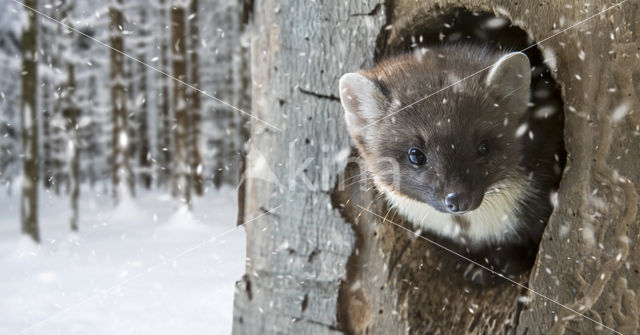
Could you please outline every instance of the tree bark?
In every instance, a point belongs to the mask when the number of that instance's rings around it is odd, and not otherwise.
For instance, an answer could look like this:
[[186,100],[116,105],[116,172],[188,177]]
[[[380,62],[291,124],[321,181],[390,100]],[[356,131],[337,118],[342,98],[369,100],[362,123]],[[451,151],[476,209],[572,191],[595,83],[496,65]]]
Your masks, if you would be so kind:
[[341,152],[349,151],[349,139],[344,127],[341,107],[337,97],[338,79],[344,71],[357,69],[372,62],[376,35],[384,23],[384,14],[381,10],[369,16],[358,16],[354,14],[371,12],[377,5],[372,1],[348,1],[335,6],[306,1],[303,5],[267,0],[254,3],[255,19],[252,34],[252,115],[284,130],[280,131],[261,122],[252,120],[250,151],[247,161],[245,220],[254,220],[245,225],[247,233],[247,273],[238,284],[235,299],[233,333],[238,334],[338,334],[342,329],[338,321],[338,293],[342,280],[346,275],[346,265],[354,249],[355,239],[351,225],[344,220],[339,209],[333,206],[331,193],[345,162],[334,158]]
[[[25,9],[27,16],[27,25],[22,34],[22,76],[21,121],[22,143],[22,167],[23,173],[21,203],[21,232],[28,235],[36,242],[40,241],[38,222],[38,193],[39,171],[37,94],[38,94],[37,49],[38,45],[37,40],[38,21],[35,13],[29,9]],[[38,8],[36,0],[26,0],[25,5],[31,8]]]
[[113,0],[109,9],[110,21],[110,44],[111,48],[110,55],[110,71],[112,114],[113,129],[112,134],[112,174],[113,188],[112,192],[115,203],[118,203],[121,198],[131,193],[130,184],[127,179],[131,177],[131,172],[128,154],[127,115],[126,109],[127,95],[125,81],[125,57],[122,53],[124,50],[123,30],[124,18],[122,10],[123,0]]
[[[470,0],[423,1],[397,0],[378,3],[343,2],[329,6],[309,2],[295,5],[266,1],[256,1],[252,45],[253,115],[284,130],[279,132],[259,121],[252,120],[251,150],[247,163],[246,195],[244,202],[247,237],[247,271],[236,289],[233,332],[237,334],[308,333],[387,334],[475,334],[612,333],[592,320],[625,334],[639,333],[640,287],[640,259],[638,207],[640,128],[640,105],[639,4],[629,1],[600,15],[593,15],[615,3],[602,1],[584,3]],[[535,38],[562,89],[565,120],[564,140],[569,157],[558,194],[558,203],[545,231],[536,262],[530,273],[521,277],[519,281],[547,299],[505,281],[490,287],[472,286],[462,279],[467,262],[391,223],[412,228],[393,214],[368,183],[352,182],[343,190],[333,187],[340,178],[356,180],[363,178],[356,165],[334,159],[351,145],[342,119],[343,113],[338,100],[337,82],[341,74],[372,65],[374,50],[403,37],[403,31],[432,19],[438,12],[458,7],[504,15]],[[586,319],[552,301],[584,314]],[[304,177],[310,186],[301,186]]]

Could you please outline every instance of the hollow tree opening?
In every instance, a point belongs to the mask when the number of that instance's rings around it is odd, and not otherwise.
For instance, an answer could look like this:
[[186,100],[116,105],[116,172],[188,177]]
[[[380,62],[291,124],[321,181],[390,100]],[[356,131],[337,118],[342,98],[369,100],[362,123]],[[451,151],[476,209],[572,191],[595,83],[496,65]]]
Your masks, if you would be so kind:
[[[529,272],[535,258],[539,241],[524,250],[510,247],[486,250],[482,253],[470,252],[445,239],[422,232],[423,236],[449,249],[445,250],[407,231],[415,231],[415,227],[387,205],[382,196],[359,191],[362,187],[347,183],[345,191],[334,194],[334,205],[340,208],[347,221],[351,222],[357,240],[356,248],[347,265],[347,275],[341,286],[338,304],[338,318],[342,329],[350,333],[357,333],[390,322],[399,312],[416,333],[437,329],[465,329],[478,332],[510,328],[499,326],[518,320],[523,304],[518,300],[528,282]],[[473,12],[460,7],[412,19],[407,27],[399,28],[387,26],[382,29],[377,41],[375,56],[376,63],[402,54],[415,53],[418,57],[421,52],[442,44],[472,43],[507,52],[520,51],[526,54],[532,67],[531,78],[531,106],[521,122],[528,124],[521,135],[534,144],[530,147],[543,151],[550,147],[560,148],[554,158],[546,162],[528,161],[524,165],[553,164],[552,171],[559,176],[564,169],[566,158],[563,142],[563,105],[560,88],[553,78],[539,49],[525,31],[512,24],[509,19],[484,12]],[[491,252],[505,255],[529,253],[517,261],[522,267],[510,272],[511,278],[523,286],[519,287],[502,278],[493,277],[486,271],[465,259],[460,254],[481,264]],[[363,179],[358,164],[349,164],[345,171],[345,180]],[[471,281],[477,275],[487,277],[480,286]],[[398,307],[392,311],[384,308],[389,301],[396,301]],[[558,188],[558,177],[549,187]],[[482,312],[482,317],[474,316],[474,312]],[[361,204],[360,208],[352,204]]]

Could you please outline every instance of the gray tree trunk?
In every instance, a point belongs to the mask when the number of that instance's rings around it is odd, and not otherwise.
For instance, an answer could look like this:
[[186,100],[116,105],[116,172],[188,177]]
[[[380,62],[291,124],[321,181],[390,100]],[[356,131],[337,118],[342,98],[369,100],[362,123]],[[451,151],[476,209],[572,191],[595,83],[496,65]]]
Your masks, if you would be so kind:
[[[252,45],[253,115],[282,129],[278,131],[254,119],[252,125],[251,151],[248,158],[244,215],[247,233],[247,270],[236,290],[233,330],[235,334],[312,333],[385,334],[455,334],[516,333],[520,334],[565,333],[608,334],[613,332],[549,300],[553,300],[626,335],[639,333],[640,277],[639,221],[637,215],[640,174],[640,113],[640,40],[640,4],[630,1],[564,32],[559,32],[612,5],[603,1],[584,3],[470,0],[429,1],[397,0],[381,4],[353,2],[284,4],[270,0],[256,2]],[[519,281],[549,299],[543,298],[506,281],[493,287],[471,286],[463,280],[459,267],[465,262],[394,225],[387,220],[407,226],[387,208],[374,191],[356,182],[342,191],[334,186],[339,179],[359,181],[360,170],[337,159],[350,144],[342,118],[343,113],[337,98],[337,82],[341,74],[371,65],[374,48],[397,41],[403,30],[432,18],[439,10],[457,7],[505,15],[536,39],[563,90],[566,146],[568,161],[558,195],[558,204],[545,232],[534,268]],[[368,210],[388,219],[382,221]]]
[[[37,41],[38,21],[34,12],[29,9],[25,9],[28,19],[26,26],[22,33],[22,67],[21,72],[22,76],[21,120],[22,146],[22,167],[23,173],[21,203],[21,232],[28,235],[36,242],[40,241],[37,206],[38,200],[38,191],[39,169],[38,135],[37,84],[38,80],[37,63]],[[25,5],[31,8],[37,8],[37,0],[26,0]]]
[[[374,2],[350,1],[328,6],[319,2],[289,3],[269,0],[255,2],[255,19],[252,34],[252,112],[256,117],[283,129],[279,131],[261,122],[252,120],[250,151],[247,164],[245,220],[256,219],[247,224],[247,273],[238,285],[235,303],[233,330],[235,334],[326,334],[339,333],[338,312],[338,291],[346,273],[346,265],[355,247],[355,237],[351,226],[342,216],[339,209],[332,206],[331,192],[337,181],[337,172],[344,168],[344,161],[335,161],[338,153],[351,147],[344,126],[341,107],[337,97],[337,84],[341,73],[372,64],[375,39],[384,22],[385,14],[381,11],[369,16],[355,14],[370,13],[376,6]],[[267,166],[257,166],[264,156]]]

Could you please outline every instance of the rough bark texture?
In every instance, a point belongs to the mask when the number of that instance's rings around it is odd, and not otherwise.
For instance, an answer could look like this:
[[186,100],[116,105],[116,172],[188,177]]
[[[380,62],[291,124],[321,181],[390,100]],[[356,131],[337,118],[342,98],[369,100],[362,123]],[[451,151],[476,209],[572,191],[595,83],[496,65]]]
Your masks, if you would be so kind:
[[[607,334],[612,332],[548,300],[506,282],[483,288],[467,284],[461,277],[468,263],[388,222],[403,224],[366,183],[355,165],[348,165],[342,176],[348,186],[345,190],[333,189],[343,165],[335,162],[336,151],[349,146],[337,97],[337,80],[342,73],[370,65],[374,49],[397,42],[405,30],[431,19],[440,12],[459,7],[506,16],[537,40],[564,94],[565,138],[568,160],[558,195],[558,204],[550,220],[533,270],[518,280],[530,288],[626,335],[639,333],[640,287],[639,229],[637,216],[640,155],[640,86],[640,4],[629,1],[560,34],[562,30],[616,3],[612,2],[452,1],[394,0],[383,4],[343,2],[328,4],[305,3],[292,7],[267,1],[255,4],[252,56],[253,100],[252,111],[256,116],[282,129],[282,133],[254,120],[245,200],[245,220],[263,215],[247,224],[247,273],[237,286],[234,316],[234,334],[286,333],[415,334],[572,333]],[[311,158],[302,175],[322,186],[313,191],[299,184],[290,188],[288,170],[293,174]],[[368,210],[388,219],[383,221]]]
[[[21,204],[21,232],[28,235],[35,241],[39,243],[38,211],[37,213],[39,172],[38,134],[37,85],[38,80],[37,63],[37,35],[38,27],[36,15],[32,10],[25,10],[28,20],[22,35],[22,78],[21,119],[22,147],[22,168],[23,174]],[[37,0],[28,0],[24,4],[31,8],[37,8]]]
[[245,220],[255,219],[245,225],[248,238],[246,275],[238,284],[235,305],[233,330],[235,334],[340,334],[338,319],[338,293],[341,281],[346,275],[345,267],[355,242],[351,226],[342,218],[339,209],[331,207],[331,191],[337,180],[337,171],[343,170],[344,162],[335,162],[337,153],[350,148],[349,139],[344,127],[341,105],[336,97],[338,80],[342,72],[355,69],[372,62],[375,38],[384,21],[384,15],[352,16],[359,13],[369,13],[376,5],[372,2],[346,2],[346,7],[317,2],[287,3],[271,0],[256,2],[254,9],[255,20],[252,35],[252,113],[258,118],[278,126],[282,132],[254,119],[247,167]]

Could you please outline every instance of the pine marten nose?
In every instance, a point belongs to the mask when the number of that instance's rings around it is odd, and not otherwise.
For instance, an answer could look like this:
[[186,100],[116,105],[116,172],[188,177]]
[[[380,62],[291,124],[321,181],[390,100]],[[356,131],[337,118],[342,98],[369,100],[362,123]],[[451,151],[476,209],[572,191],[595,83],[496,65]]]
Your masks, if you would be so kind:
[[471,204],[471,199],[468,193],[457,192],[453,192],[448,194],[445,198],[444,202],[446,207],[450,212],[454,213],[459,212],[463,212],[469,209]]

